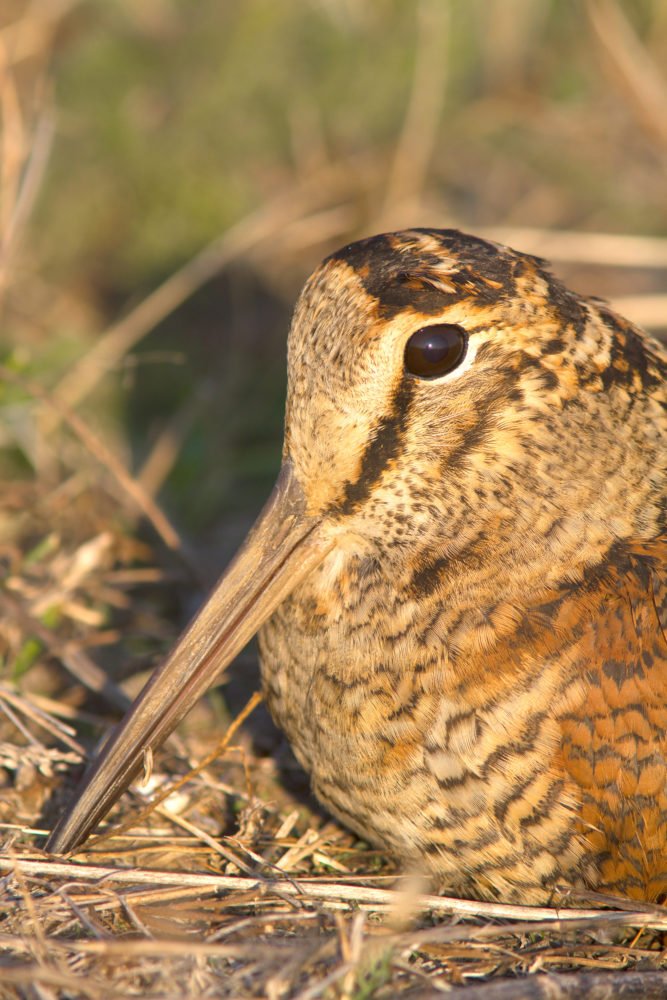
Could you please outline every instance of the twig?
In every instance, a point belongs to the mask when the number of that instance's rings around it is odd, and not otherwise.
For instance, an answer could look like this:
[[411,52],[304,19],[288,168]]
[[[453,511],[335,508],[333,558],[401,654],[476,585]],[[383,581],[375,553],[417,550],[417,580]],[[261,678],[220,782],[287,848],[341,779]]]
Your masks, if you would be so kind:
[[[48,941],[49,946],[65,952],[98,955],[119,955],[124,958],[154,955],[163,959],[167,954],[171,957],[190,957],[195,955],[226,956],[242,956],[249,957],[256,952],[256,944],[251,942],[246,945],[197,942],[188,940],[168,939],[130,939],[126,937],[101,940],[72,940],[50,937]],[[30,949],[30,941],[17,936],[0,934],[0,948],[25,951]],[[278,955],[285,952],[279,945],[273,945]],[[265,941],[262,948],[269,949],[269,945]]]
[[574,262],[603,266],[627,268],[650,268],[667,269],[667,238],[606,233],[516,227],[494,227],[481,230],[481,234],[499,242],[514,246],[522,251],[537,254],[555,262]]
[[156,809],[159,815],[180,827],[195,837],[197,841],[206,844],[213,852],[218,854],[228,862],[247,874],[252,875],[252,869],[240,858],[224,845],[184,817],[179,815],[163,806],[157,806]]
[[195,422],[199,418],[209,401],[209,393],[200,391],[192,396],[166,423],[137,475],[137,480],[148,497],[156,497],[179,455],[183,445]]
[[443,944],[474,940],[482,942],[503,936],[553,933],[557,930],[572,932],[580,930],[606,930],[635,926],[634,921],[641,915],[640,925],[642,929],[651,928],[662,928],[666,925],[667,917],[662,917],[640,911],[614,910],[586,911],[574,909],[560,912],[557,920],[531,919],[520,919],[500,926],[496,923],[477,926],[450,924],[439,924],[433,927],[412,930],[400,934],[398,940],[403,949],[412,950],[434,944]]
[[203,771],[214,761],[224,753],[237,731],[245,720],[262,700],[261,694],[255,692],[242,710],[229,726],[225,734],[217,744],[215,748],[182,777],[162,791],[139,813],[132,816],[118,827],[107,831],[91,839],[88,843],[86,849],[94,847],[128,830],[142,822],[160,805],[171,795],[178,790],[195,776]]
[[82,418],[65,405],[62,401],[35,382],[19,375],[4,365],[0,365],[0,378],[20,387],[29,395],[36,399],[55,412],[58,416],[73,432],[92,456],[104,467],[108,470],[135,507],[147,518],[166,545],[181,556],[196,580],[198,576],[198,568],[188,556],[184,546],[176,530],[152,498],[148,496],[139,483],[133,478],[120,461],[99,437],[93,433]]
[[3,692],[0,690],[0,711],[4,713],[8,719],[14,726],[24,737],[30,746],[44,750],[44,744],[31,734],[28,728],[24,726],[19,717],[16,715],[3,696]]
[[[148,296],[126,316],[110,328],[61,380],[55,391],[57,397],[67,408],[74,408],[91,393],[100,380],[124,355],[165,318],[226,266],[304,215],[322,199],[322,191],[340,179],[349,185],[349,171],[342,171],[338,165],[311,176],[303,188],[295,192],[282,193],[272,201],[247,216],[203,249]],[[51,432],[59,421],[52,419],[44,423],[45,432]]]
[[108,979],[103,982],[95,982],[88,974],[79,976],[62,972],[46,964],[31,963],[23,966],[10,966],[4,963],[2,971],[2,984],[13,984],[24,987],[26,991],[16,995],[20,997],[31,996],[30,991],[34,990],[35,984],[42,983],[61,988],[60,996],[85,996],[95,1000],[127,1000],[127,990],[115,990],[109,983]]
[[[224,876],[178,871],[115,868],[98,865],[85,865],[72,862],[0,857],[0,871],[8,873],[19,870],[24,877],[47,877],[127,885],[143,885],[186,888],[199,887],[204,894],[223,892],[265,893],[273,883],[264,878],[260,880],[239,876]],[[549,923],[588,920],[601,924],[612,918],[631,927],[649,926],[658,929],[667,929],[667,917],[662,921],[652,913],[536,907],[459,899],[423,894],[411,897],[417,910],[444,913],[456,913],[467,916]],[[284,896],[384,909],[395,907],[404,901],[404,895],[398,891],[378,889],[361,886],[291,878],[274,882]]]
[[612,307],[638,325],[653,330],[662,330],[667,329],[667,294],[624,296],[612,299],[611,303]]
[[3,228],[2,245],[0,249],[0,296],[4,292],[8,279],[10,252],[15,252],[19,238],[40,189],[51,150],[54,128],[54,117],[51,111],[44,111],[40,117],[34,130],[30,146],[30,152],[20,185],[15,198],[10,217]]
[[6,616],[20,622],[24,630],[38,639],[52,656],[59,660],[72,676],[90,690],[104,697],[110,703],[124,711],[128,708],[131,702],[125,694],[85,652],[75,647],[71,642],[62,640],[35,618],[16,600],[5,591],[0,589],[0,607]]
[[0,190],[2,194],[0,201],[0,263],[3,275],[6,271],[6,261],[13,228],[11,223],[18,195],[22,165],[26,155],[26,129],[19,98],[17,82],[14,75],[10,70],[4,46],[0,35],[0,105],[2,128],[0,150]]
[[[44,929],[39,918],[34,900],[26,883],[23,873],[15,863],[13,869],[19,893],[22,899],[34,935],[34,939],[38,956],[44,961],[48,952],[46,944]],[[9,861],[18,861],[10,847],[9,854]]]
[[[598,998],[606,1000],[621,1000],[664,1000],[666,981],[664,972],[626,969],[620,972],[531,975],[527,981],[518,981],[515,977],[466,987],[466,1000],[577,1000],[581,998]],[[422,993],[423,1000],[440,1000],[441,994],[433,991],[428,994]]]
[[[44,108],[36,116],[36,122],[26,123],[21,106],[20,75],[12,65],[14,58],[13,47],[5,29],[0,32],[0,106],[2,122],[0,137],[0,297],[4,294],[8,281],[11,261],[40,187],[50,152],[53,133],[53,116],[49,108]],[[43,63],[48,53],[50,38],[42,38],[41,53]],[[44,81],[42,81],[40,106],[44,104]]]
[[75,732],[72,728],[63,724],[35,704],[29,696],[19,695],[5,684],[0,682],[0,704],[3,701],[8,702],[17,710],[33,721],[38,726],[44,729],[78,755],[82,760],[85,756],[85,748],[74,738]]
[[586,10],[595,35],[608,63],[614,70],[614,78],[634,109],[637,119],[649,137],[656,141],[667,151],[667,82],[638,36],[624,11],[616,0],[587,0]]
[[418,201],[425,184],[435,144],[444,101],[447,71],[447,45],[450,5],[439,0],[421,0],[417,12],[417,38],[415,56],[415,65],[410,96],[401,131],[396,146],[386,188],[383,216],[391,217],[411,207]]
[[[296,995],[295,1000],[315,1000],[338,981],[354,971],[354,966],[348,962],[344,962],[335,968],[321,980],[307,987]],[[343,996],[350,996],[346,992]]]
[[79,4],[82,0],[48,0],[48,2],[38,4],[32,3],[27,5],[27,12],[17,20],[1,29],[0,36],[5,45],[8,62],[14,65],[42,54],[51,47],[52,38],[59,24],[70,11]]

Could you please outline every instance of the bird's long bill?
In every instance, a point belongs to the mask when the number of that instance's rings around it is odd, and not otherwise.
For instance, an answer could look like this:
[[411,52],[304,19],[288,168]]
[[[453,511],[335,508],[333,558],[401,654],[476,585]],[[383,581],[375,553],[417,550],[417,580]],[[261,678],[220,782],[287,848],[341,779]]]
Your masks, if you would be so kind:
[[303,494],[289,463],[285,462],[271,496],[245,542],[215,588],[211,596],[164,664],[155,672],[84,778],[74,801],[52,833],[45,848],[54,853],[70,851],[81,843],[141,770],[145,753],[160,745],[221,672],[301,580],[311,571],[334,545],[322,522],[306,515]]

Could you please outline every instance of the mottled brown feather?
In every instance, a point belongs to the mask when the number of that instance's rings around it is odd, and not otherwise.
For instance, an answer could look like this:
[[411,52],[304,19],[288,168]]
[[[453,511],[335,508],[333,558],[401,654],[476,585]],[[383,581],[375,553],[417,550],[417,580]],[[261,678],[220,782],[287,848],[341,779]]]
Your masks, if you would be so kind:
[[[537,903],[549,901],[558,887],[596,887],[656,901],[667,892],[667,708],[665,542],[665,355],[659,346],[600,301],[582,298],[561,285],[538,259],[456,231],[416,230],[373,237],[345,247],[316,270],[299,299],[290,336],[285,454],[302,484],[310,515],[327,518],[337,546],[280,606],[259,636],[267,704],[311,776],[315,793],[344,823],[403,858],[406,865],[430,872],[450,891]],[[420,381],[406,373],[402,355],[410,334],[430,323],[456,324],[466,331],[470,347],[460,368],[440,381]]]
[[562,721],[564,762],[567,770],[582,791],[580,825],[597,865],[602,885],[614,892],[638,899],[660,900],[667,894],[667,646],[663,619],[667,589],[667,539],[661,538],[649,543],[628,543],[600,579],[594,606],[585,612],[589,621],[582,642],[589,668],[586,696],[579,708]]

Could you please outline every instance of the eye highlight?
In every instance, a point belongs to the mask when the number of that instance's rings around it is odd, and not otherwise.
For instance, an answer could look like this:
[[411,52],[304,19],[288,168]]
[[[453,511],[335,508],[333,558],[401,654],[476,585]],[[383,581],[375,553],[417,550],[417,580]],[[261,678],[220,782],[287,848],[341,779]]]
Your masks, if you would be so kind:
[[404,355],[404,363],[407,372],[422,379],[434,379],[453,371],[462,361],[466,353],[467,337],[465,330],[458,325],[450,324],[435,324],[420,329],[411,336],[407,342]]

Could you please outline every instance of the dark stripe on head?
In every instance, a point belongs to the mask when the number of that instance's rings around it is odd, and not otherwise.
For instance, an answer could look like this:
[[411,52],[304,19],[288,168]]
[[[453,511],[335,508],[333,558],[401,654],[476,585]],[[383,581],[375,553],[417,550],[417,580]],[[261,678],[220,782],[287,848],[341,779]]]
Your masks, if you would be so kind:
[[[347,245],[332,255],[328,260],[342,261],[354,269],[367,292],[376,299],[379,317],[389,319],[408,308],[426,314],[436,314],[448,305],[462,299],[469,299],[478,304],[493,304],[516,293],[516,276],[523,271],[526,262],[539,265],[539,260],[456,230],[415,229],[402,232],[383,234]],[[439,244],[441,249],[433,248],[432,241]]]
[[401,449],[402,441],[408,422],[409,409],[413,394],[413,380],[403,378],[393,396],[391,410],[379,423],[376,427],[362,457],[359,477],[353,482],[346,483],[342,500],[335,508],[340,512],[346,514],[351,512],[367,499],[390,462],[397,457]]

